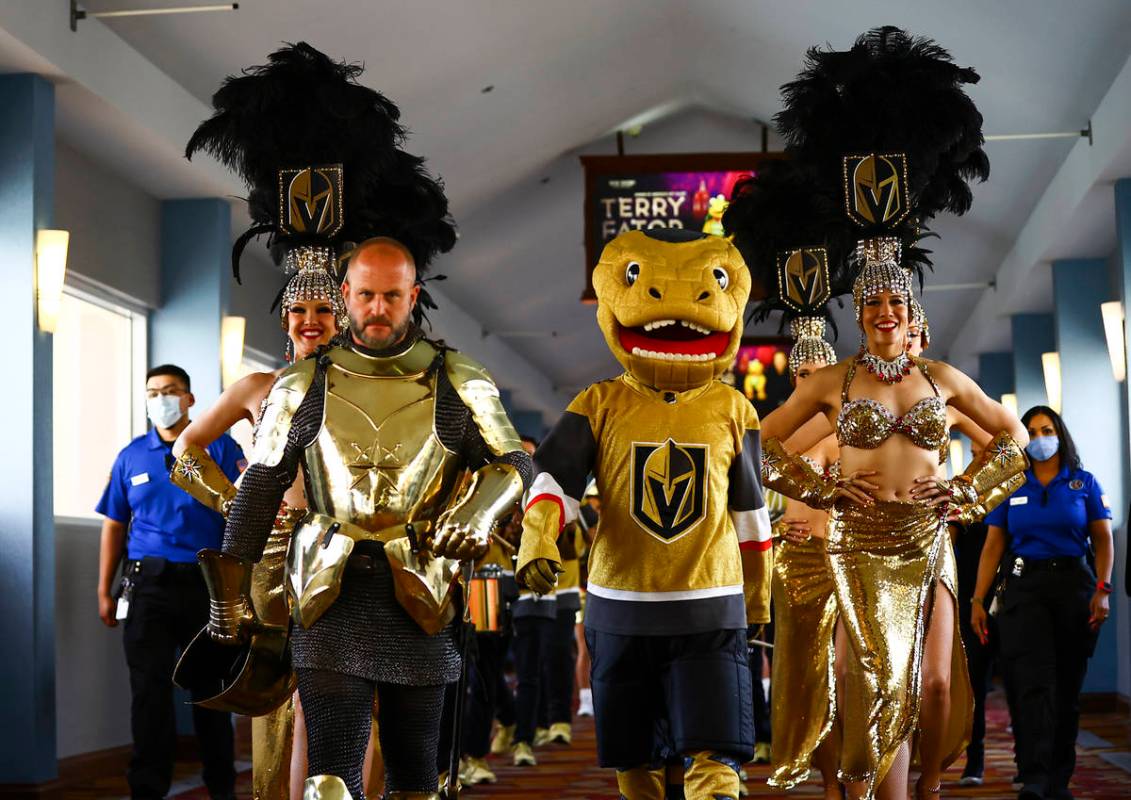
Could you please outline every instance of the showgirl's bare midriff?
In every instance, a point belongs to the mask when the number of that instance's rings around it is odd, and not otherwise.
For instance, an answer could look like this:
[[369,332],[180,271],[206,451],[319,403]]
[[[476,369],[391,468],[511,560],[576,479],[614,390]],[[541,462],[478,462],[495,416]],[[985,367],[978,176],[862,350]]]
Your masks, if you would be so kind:
[[841,476],[848,477],[859,471],[875,471],[865,479],[879,488],[871,493],[875,500],[907,502],[912,500],[911,493],[916,478],[936,474],[938,463],[938,450],[924,450],[904,436],[895,433],[874,450],[849,447],[841,447]]

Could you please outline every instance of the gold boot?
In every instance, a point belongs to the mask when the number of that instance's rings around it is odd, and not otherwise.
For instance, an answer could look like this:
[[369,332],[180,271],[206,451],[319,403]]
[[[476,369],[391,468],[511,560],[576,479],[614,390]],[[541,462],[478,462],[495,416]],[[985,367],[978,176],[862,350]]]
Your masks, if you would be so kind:
[[351,795],[344,782],[340,777],[332,775],[319,775],[308,777],[304,783],[303,800],[352,800]]
[[558,722],[552,724],[549,729],[547,738],[549,743],[553,743],[565,745],[570,745],[572,741],[572,735],[571,724],[568,722]]
[[624,770],[617,770],[616,777],[621,800],[663,800],[665,793],[665,768],[653,769],[645,766]]
[[513,724],[505,726],[500,725],[491,742],[490,753],[494,755],[502,755],[508,753],[511,749],[513,745],[513,738],[516,726]]
[[698,800],[702,798],[714,798],[718,800],[737,800],[740,796],[739,764],[726,756],[705,751],[698,751],[687,755],[691,757],[685,770],[685,796],[690,800]]
[[537,762],[530,744],[525,742],[520,742],[515,745],[513,756],[513,762],[514,766],[536,766]]

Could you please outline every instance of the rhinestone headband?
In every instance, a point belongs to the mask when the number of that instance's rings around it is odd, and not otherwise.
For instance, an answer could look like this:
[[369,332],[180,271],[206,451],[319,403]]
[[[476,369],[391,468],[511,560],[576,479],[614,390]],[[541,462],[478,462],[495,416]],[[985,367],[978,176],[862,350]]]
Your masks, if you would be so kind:
[[902,247],[899,239],[891,237],[878,237],[858,242],[854,256],[857,263],[863,263],[853,285],[853,301],[858,322],[862,317],[862,310],[864,299],[881,291],[890,291],[902,294],[910,301],[913,297],[911,272],[900,266],[900,260]]
[[339,284],[332,273],[336,263],[333,249],[329,247],[304,245],[288,251],[285,255],[283,265],[285,271],[294,273],[284,288],[280,302],[281,324],[286,331],[288,310],[296,301],[327,301],[333,310],[339,333],[347,331],[349,323],[344,301]]
[[823,362],[827,365],[836,363],[837,358],[833,346],[824,339],[825,320],[818,317],[800,317],[790,321],[791,334],[795,341],[790,352],[788,362],[791,376],[795,379],[802,364]]

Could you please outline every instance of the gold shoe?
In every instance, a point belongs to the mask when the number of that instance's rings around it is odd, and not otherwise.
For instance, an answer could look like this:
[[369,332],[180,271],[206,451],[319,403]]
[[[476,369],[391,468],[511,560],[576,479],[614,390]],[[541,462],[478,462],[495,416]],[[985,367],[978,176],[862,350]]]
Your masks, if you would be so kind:
[[343,780],[339,776],[329,775],[318,775],[307,778],[304,783],[303,794],[303,800],[351,800],[351,795]]
[[460,771],[461,782],[465,785],[471,786],[483,783],[488,783],[492,784],[497,782],[497,775],[489,768],[485,759],[470,757],[464,761]]
[[771,759],[771,744],[762,742],[764,743],[755,743],[753,763],[758,764],[769,763]]
[[534,747],[540,747],[544,746],[550,742],[550,729],[538,727],[535,731],[532,743]]
[[513,737],[516,726],[512,724],[507,726],[500,725],[491,742],[490,749],[490,753],[496,755],[502,755],[508,753],[511,749],[513,745]]
[[567,722],[558,722],[552,724],[548,732],[547,738],[549,743],[553,743],[565,745],[570,745],[572,742],[572,737],[571,724]]
[[514,746],[513,761],[514,766],[536,766],[537,762],[530,744],[525,742],[519,742]]

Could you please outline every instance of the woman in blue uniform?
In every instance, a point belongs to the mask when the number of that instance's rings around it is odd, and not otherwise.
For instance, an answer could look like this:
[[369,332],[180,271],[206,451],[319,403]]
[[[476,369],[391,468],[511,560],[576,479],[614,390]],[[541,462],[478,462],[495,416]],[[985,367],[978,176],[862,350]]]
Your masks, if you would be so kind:
[[[988,533],[981,557],[971,613],[972,628],[985,640],[987,594],[1002,555],[1008,550],[1004,588],[999,598],[998,620],[1004,669],[1012,671],[1020,719],[1013,720],[1017,759],[1022,785],[1018,800],[1072,798],[1067,787],[1075,766],[1075,745],[1079,715],[1078,697],[1100,627],[1108,616],[1113,551],[1110,508],[1097,479],[1082,468],[1074,443],[1059,414],[1045,406],[1035,406],[1022,417],[1031,439],[1027,449],[1031,462],[1025,485],[986,517]],[[1095,572],[1088,562],[1089,548],[1095,553]]]

